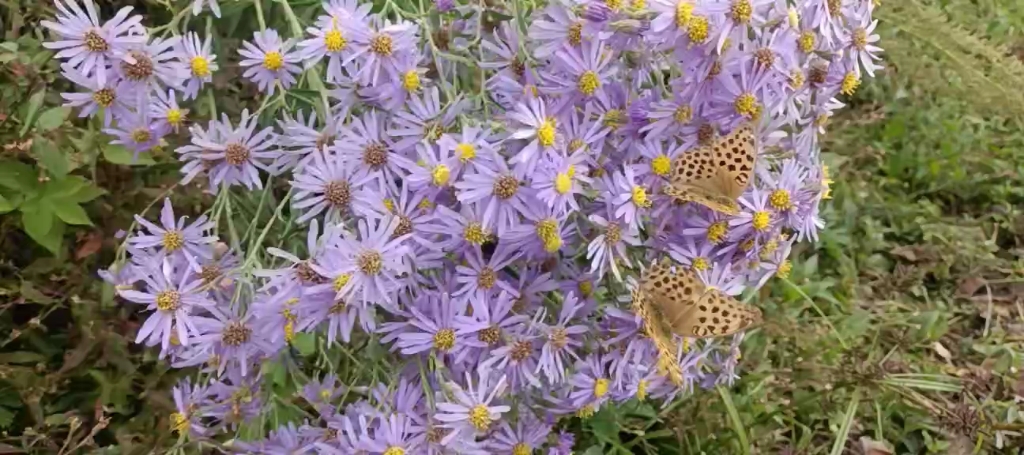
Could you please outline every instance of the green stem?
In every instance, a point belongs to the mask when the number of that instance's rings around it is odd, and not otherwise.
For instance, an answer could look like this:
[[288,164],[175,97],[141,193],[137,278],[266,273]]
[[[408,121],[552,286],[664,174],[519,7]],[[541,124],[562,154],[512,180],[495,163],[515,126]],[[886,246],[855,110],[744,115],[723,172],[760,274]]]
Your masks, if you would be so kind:
[[266,31],[266,25],[262,8],[262,0],[252,0],[255,7],[256,11],[257,20],[261,31]]

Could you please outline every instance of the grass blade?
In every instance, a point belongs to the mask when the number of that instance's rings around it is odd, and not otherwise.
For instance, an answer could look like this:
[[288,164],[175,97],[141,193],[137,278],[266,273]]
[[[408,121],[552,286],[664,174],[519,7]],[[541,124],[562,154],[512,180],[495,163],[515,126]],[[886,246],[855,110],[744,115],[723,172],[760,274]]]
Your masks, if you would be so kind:
[[853,419],[859,406],[860,394],[860,389],[855,389],[849,405],[848,406],[842,424],[837,432],[836,437],[829,455],[841,455],[845,447],[852,425]]
[[730,422],[739,440],[744,455],[750,455],[750,447],[744,426],[741,420],[730,393],[728,389],[719,385],[717,389],[726,407],[729,416]]

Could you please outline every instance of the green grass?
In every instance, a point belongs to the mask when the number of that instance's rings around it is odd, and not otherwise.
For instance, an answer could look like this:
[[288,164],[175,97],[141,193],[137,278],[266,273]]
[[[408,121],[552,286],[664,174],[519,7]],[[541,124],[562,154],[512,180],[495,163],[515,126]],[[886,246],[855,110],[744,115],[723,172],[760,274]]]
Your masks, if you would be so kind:
[[[1024,444],[1024,437],[1008,437],[1002,450],[995,447],[999,431],[1024,431],[1014,395],[1024,395],[1024,303],[1024,133],[1021,129],[1021,73],[1014,51],[1023,48],[1024,10],[1015,0],[909,2],[890,0],[879,11],[889,70],[866,85],[830,126],[825,151],[836,184],[823,211],[827,224],[819,243],[797,247],[790,278],[773,280],[755,300],[764,309],[766,324],[746,337],[740,381],[733,388],[703,391],[664,409],[633,403],[572,424],[582,435],[580,453],[660,453],[829,454],[862,453],[862,444],[884,443],[896,453],[1011,453]],[[43,454],[108,447],[108,453],[143,453],[173,444],[166,422],[173,405],[166,391],[177,375],[129,340],[139,321],[100,286],[93,273],[115,257],[114,234],[178,179],[172,156],[157,151],[149,165],[128,170],[119,151],[95,145],[88,129],[57,127],[43,137],[71,152],[65,156],[41,155],[23,142],[22,125],[0,119],[0,160],[20,160],[84,175],[107,193],[81,203],[93,226],[68,224],[53,256],[29,238],[16,215],[0,217],[0,430],[0,449],[12,446]],[[46,13],[36,2],[0,0],[5,40],[22,42],[21,54],[0,50],[0,117],[22,118],[41,87],[39,114],[59,104],[54,62],[39,57],[20,30]],[[371,346],[356,346],[316,357],[316,362],[375,379],[390,375],[376,365],[384,353]],[[226,210],[260,221],[276,219],[285,200],[269,190]],[[197,212],[223,203],[186,191],[175,204]],[[268,371],[274,387],[287,390],[299,380],[282,369]],[[254,229],[229,234],[234,242],[261,243],[269,231]],[[312,337],[295,343],[300,353],[325,352]],[[266,417],[267,425],[299,414],[284,406]]]

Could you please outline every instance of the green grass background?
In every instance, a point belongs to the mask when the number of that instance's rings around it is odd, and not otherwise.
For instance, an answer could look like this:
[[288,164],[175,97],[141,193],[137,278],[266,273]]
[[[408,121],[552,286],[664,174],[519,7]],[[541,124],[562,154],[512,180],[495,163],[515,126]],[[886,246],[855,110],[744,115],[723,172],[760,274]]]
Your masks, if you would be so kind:
[[[773,280],[756,299],[765,311],[766,324],[746,339],[740,380],[734,388],[703,391],[663,409],[635,405],[606,410],[569,426],[580,432],[580,453],[739,454],[928,454],[1016,453],[1024,444],[1018,401],[1024,398],[1024,136],[1020,126],[1024,111],[1024,5],[1015,0],[885,0],[878,10],[887,68],[878,79],[867,81],[845,109],[830,121],[823,154],[836,184],[823,212],[827,225],[818,243],[796,247],[790,278]],[[22,218],[13,213],[0,216],[0,450],[25,450],[35,453],[144,453],[174,444],[167,422],[173,407],[167,391],[178,375],[129,340],[139,322],[131,309],[116,304],[94,273],[114,260],[115,233],[177,181],[176,162],[168,149],[145,156],[143,165],[127,167],[123,150],[104,146],[92,127],[64,122],[58,94],[63,87],[50,54],[38,52],[40,18],[52,15],[52,6],[28,0],[0,1],[0,162],[19,162],[34,175],[67,174],[81,176],[80,204],[88,218],[51,236],[49,248],[40,247],[25,233]],[[178,191],[175,205],[198,212],[214,202],[196,193]],[[162,1],[117,2],[134,4],[170,19]],[[299,15],[312,14],[316,1],[291,2]],[[0,185],[0,196],[11,196],[11,188]],[[26,118],[38,123],[26,134]]]

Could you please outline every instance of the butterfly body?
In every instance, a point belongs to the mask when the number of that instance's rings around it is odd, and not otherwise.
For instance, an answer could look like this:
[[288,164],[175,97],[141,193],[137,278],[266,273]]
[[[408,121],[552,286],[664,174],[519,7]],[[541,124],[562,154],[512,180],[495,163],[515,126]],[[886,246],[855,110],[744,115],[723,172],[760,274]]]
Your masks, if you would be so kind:
[[749,184],[756,154],[756,147],[753,130],[749,125],[744,125],[709,146],[702,146],[675,159],[672,165],[672,175],[670,184],[665,187],[664,193],[681,202],[694,202],[725,214],[735,215],[740,211],[736,201],[743,193]]

